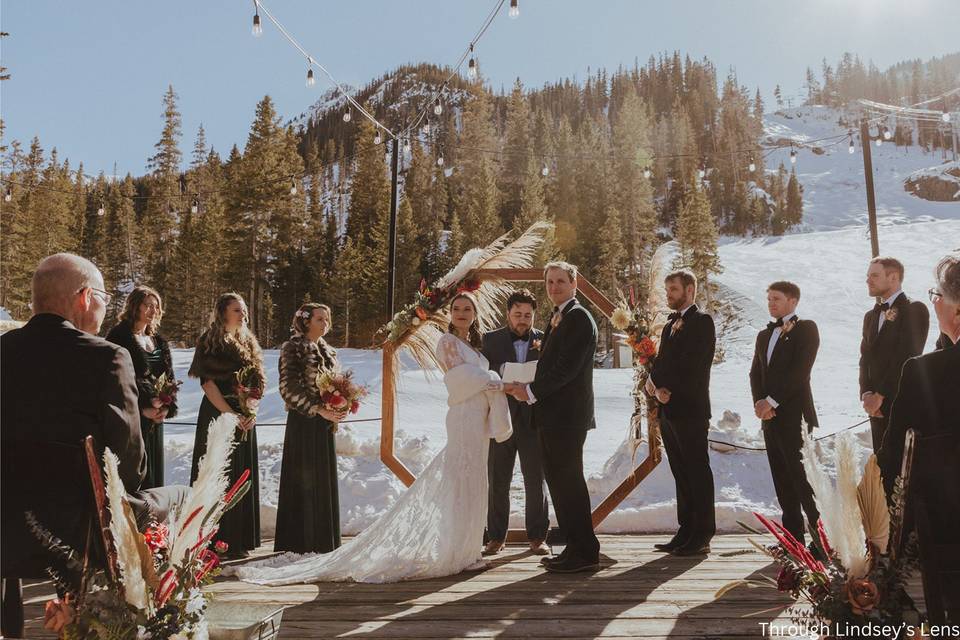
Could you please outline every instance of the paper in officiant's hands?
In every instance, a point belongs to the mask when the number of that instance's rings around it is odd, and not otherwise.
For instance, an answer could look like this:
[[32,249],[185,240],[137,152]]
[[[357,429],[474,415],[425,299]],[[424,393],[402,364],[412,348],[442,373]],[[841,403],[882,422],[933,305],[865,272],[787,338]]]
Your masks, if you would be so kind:
[[509,383],[513,382],[527,384],[533,382],[536,372],[538,360],[534,360],[523,363],[516,363],[508,362],[503,365],[503,373],[502,378],[504,382]]

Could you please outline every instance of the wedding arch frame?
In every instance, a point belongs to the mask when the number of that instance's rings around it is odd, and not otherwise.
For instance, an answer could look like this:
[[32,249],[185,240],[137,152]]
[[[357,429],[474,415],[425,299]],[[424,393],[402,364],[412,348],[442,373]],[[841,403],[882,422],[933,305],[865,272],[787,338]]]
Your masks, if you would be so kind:
[[[383,343],[382,366],[382,407],[380,457],[383,463],[408,487],[416,480],[415,476],[396,456],[394,451],[396,398],[396,388],[395,369],[392,365],[395,355],[396,345],[390,341]],[[648,455],[592,510],[592,523],[595,528],[648,476],[662,459],[661,442],[658,426],[652,425],[648,432]],[[476,274],[492,276],[511,282],[543,282],[542,269],[530,268],[513,269],[481,269]],[[579,293],[609,319],[616,306],[589,281],[582,274],[577,279]],[[525,529],[511,529],[508,533],[507,541],[518,542],[526,540]]]

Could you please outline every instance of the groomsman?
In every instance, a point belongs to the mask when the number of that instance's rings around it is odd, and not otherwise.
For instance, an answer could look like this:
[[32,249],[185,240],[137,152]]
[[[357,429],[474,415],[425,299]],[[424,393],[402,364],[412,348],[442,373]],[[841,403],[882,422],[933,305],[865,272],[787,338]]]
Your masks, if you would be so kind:
[[546,479],[560,530],[566,536],[566,545],[561,555],[541,559],[547,571],[565,573],[593,570],[599,568],[599,542],[593,530],[590,498],[583,473],[583,447],[588,430],[595,428],[594,397],[592,383],[593,361],[597,340],[597,329],[593,316],[576,300],[577,282],[577,267],[565,262],[550,262],[545,267],[544,278],[548,296],[555,306],[547,329],[534,381],[528,385],[516,384],[506,385],[505,391],[521,401],[533,405],[532,418],[538,434]]
[[662,435],[671,471],[676,483],[678,531],[668,543],[653,545],[656,549],[681,556],[710,553],[709,544],[716,530],[715,515],[714,481],[710,464],[707,438],[711,414],[709,394],[710,373],[715,349],[715,326],[711,316],[699,310],[695,303],[697,288],[697,277],[689,270],[679,270],[666,276],[664,281],[667,303],[672,312],[661,334],[659,352],[646,386],[647,393],[656,397],[659,403]]
[[812,531],[816,531],[819,513],[801,461],[802,431],[804,421],[809,431],[818,425],[809,378],[820,345],[816,322],[798,318],[796,310],[800,297],[800,288],[792,282],[779,281],[771,284],[767,290],[768,310],[773,320],[757,337],[754,357],[749,376],[756,415],[761,421],[766,450],[777,497],[783,513],[782,523],[800,542],[804,541],[804,513]]
[[[510,509],[510,488],[516,458],[519,454],[525,493],[525,524],[530,550],[537,555],[549,555],[549,549],[545,543],[549,526],[548,507],[544,481],[544,475],[537,435],[531,423],[532,406],[507,396],[513,427],[513,435],[502,443],[491,439],[488,461],[489,488],[488,493],[487,538],[484,555],[498,554],[504,547],[508,529]],[[511,294],[507,300],[507,326],[487,333],[483,337],[483,353],[490,363],[490,369],[502,373],[503,365],[508,362],[521,363],[538,360],[543,333],[534,327],[537,300],[529,290],[522,289]]]
[[929,313],[925,304],[919,301],[911,301],[902,290],[904,267],[900,261],[891,257],[875,257],[869,264],[866,281],[870,297],[882,299],[864,316],[860,351],[859,374],[860,396],[864,410],[870,416],[873,450],[879,452],[889,421],[891,407],[900,381],[901,371],[906,360],[922,353],[929,328]]

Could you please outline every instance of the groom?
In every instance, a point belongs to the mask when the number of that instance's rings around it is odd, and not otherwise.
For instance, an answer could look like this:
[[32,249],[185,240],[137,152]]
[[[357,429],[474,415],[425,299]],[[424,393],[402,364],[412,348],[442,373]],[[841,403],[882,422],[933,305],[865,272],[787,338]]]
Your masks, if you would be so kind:
[[544,278],[548,296],[555,306],[547,328],[534,381],[528,385],[514,384],[504,386],[506,391],[520,401],[533,405],[532,418],[539,437],[545,475],[559,526],[566,538],[566,546],[560,555],[541,560],[548,571],[562,573],[596,570],[599,566],[599,543],[593,531],[590,500],[583,472],[583,447],[587,431],[595,427],[593,390],[592,385],[593,358],[597,341],[597,327],[591,314],[576,300],[577,282],[577,267],[564,262],[550,262],[545,267]]

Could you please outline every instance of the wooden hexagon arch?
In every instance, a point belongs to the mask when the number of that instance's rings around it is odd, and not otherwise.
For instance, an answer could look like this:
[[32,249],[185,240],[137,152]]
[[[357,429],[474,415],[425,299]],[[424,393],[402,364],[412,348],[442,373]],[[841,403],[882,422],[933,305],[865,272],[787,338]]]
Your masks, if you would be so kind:
[[[390,341],[383,344],[382,365],[382,417],[380,455],[382,461],[408,488],[416,480],[415,476],[394,454],[394,429],[396,398],[396,383],[393,362],[396,346]],[[648,434],[648,454],[592,512],[592,521],[595,528],[650,474],[662,458],[659,428],[652,424]],[[481,269],[478,274],[492,275],[510,282],[543,282],[543,273],[541,269],[528,268],[524,269]],[[578,275],[578,292],[608,318],[616,306],[582,275]],[[511,529],[508,534],[508,541],[516,542],[527,540],[524,529]]]

